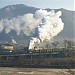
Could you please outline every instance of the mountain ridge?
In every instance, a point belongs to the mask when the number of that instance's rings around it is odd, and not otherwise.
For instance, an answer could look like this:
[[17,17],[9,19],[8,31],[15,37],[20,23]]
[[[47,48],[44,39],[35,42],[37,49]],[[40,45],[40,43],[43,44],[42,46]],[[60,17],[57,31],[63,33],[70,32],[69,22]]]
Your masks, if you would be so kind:
[[[74,17],[75,11],[72,11],[61,8],[59,9],[52,9],[46,8],[45,10],[49,11],[54,10],[56,11],[54,12],[61,11],[62,13],[62,17],[61,15],[62,20],[64,23],[64,29],[61,33],[57,34],[59,35],[54,38],[58,40],[61,39],[59,40],[66,39],[74,39],[75,38],[74,33],[75,24],[74,23]],[[36,9],[37,10],[41,8],[37,8],[29,6],[27,6],[22,4],[19,4],[15,5],[10,5],[0,9],[0,20],[3,19],[11,19],[15,17],[22,16],[25,14],[30,13],[35,13]],[[9,41],[8,36],[10,39],[11,36],[15,36],[14,37],[17,41],[20,40],[22,41],[27,39],[28,37],[22,34],[21,33],[21,37],[20,35],[18,39],[18,37],[14,31],[12,31],[12,32],[6,35],[4,32],[0,33],[0,38],[1,36],[0,40]],[[2,38],[5,37],[4,39]]]

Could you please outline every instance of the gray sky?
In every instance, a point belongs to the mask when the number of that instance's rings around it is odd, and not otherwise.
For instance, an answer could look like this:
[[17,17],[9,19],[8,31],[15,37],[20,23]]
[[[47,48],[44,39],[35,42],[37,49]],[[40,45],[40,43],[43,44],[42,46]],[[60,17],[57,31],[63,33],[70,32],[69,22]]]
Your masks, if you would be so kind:
[[0,0],[0,8],[2,8],[9,5],[16,4],[24,4],[30,6],[42,8],[53,8],[51,9],[64,8],[70,10],[74,10],[74,4],[75,0]]

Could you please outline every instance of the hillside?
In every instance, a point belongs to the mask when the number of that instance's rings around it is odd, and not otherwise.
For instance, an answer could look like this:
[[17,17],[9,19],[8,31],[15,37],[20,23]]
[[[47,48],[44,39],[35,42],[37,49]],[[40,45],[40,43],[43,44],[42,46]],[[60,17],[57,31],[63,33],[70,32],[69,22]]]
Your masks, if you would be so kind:
[[[62,17],[61,15],[62,20],[64,23],[64,29],[61,33],[60,32],[56,38],[55,36],[55,40],[61,40],[59,41],[66,39],[72,39],[73,41],[74,37],[74,30],[75,26],[74,21],[74,16],[75,12],[73,11],[67,10],[62,8],[60,9],[54,9],[56,12],[60,10],[62,13]],[[39,8],[37,8],[28,6],[21,4],[17,5],[12,5],[4,7],[5,8],[0,9],[0,20],[5,19],[11,19],[15,17],[22,16],[25,14],[30,13],[34,13],[37,9],[41,9]],[[23,43],[24,43],[29,40],[29,37],[28,37],[23,34],[22,34],[19,36],[16,35],[15,31],[13,31],[8,34],[4,33],[4,30],[1,34],[0,32],[0,40],[2,41],[6,41],[10,42],[11,38],[12,35],[14,37],[16,41],[20,43],[20,42]],[[47,11],[54,10],[52,9],[48,9],[50,8],[46,9]]]

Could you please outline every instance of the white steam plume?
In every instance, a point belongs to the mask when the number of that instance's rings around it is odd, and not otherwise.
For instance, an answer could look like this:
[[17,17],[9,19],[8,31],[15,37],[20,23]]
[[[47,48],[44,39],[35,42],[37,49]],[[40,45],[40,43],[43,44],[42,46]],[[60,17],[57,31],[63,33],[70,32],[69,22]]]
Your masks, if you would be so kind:
[[17,43],[13,37],[12,35],[11,40],[12,45],[13,44],[17,44]]
[[[61,15],[61,11],[60,11],[56,13],[53,11],[47,12],[49,11],[45,10],[39,9],[41,10],[37,10],[34,14],[30,13],[26,14],[22,16],[18,16],[17,18],[13,18],[9,20],[10,19],[4,19],[0,20],[0,32],[5,31],[5,33],[9,33],[13,30],[18,34],[16,35],[20,35],[22,33],[26,35],[27,36],[33,36],[33,37],[30,37],[33,39],[30,40],[29,49],[34,49],[34,47],[38,44],[39,44],[45,40],[50,40],[60,32],[64,29],[63,28],[64,25],[60,17]],[[34,37],[33,34],[34,35],[36,36]]]
[[38,33],[34,33],[38,35],[37,36],[32,38],[30,41],[29,48],[30,49],[34,50],[33,49],[37,46],[37,42],[39,45],[40,43],[45,41],[46,40],[50,41],[54,36],[58,36],[56,35],[63,30],[63,25],[64,25],[60,17],[61,15],[61,11],[60,11],[56,13],[52,10],[53,11],[47,12],[46,13],[43,17],[41,21],[43,22],[41,23],[40,23],[36,30],[38,30],[36,32]]
[[7,19],[2,19],[0,22],[0,31],[1,33],[4,29],[5,33],[9,33],[13,30],[16,31],[17,35],[20,35],[21,32],[25,34],[26,36],[30,36],[34,33],[35,29],[39,24],[42,18],[47,12],[48,11],[44,10],[40,9],[41,10],[37,10],[34,14],[30,13],[26,14],[22,16],[18,16],[17,18],[13,18],[9,20]]

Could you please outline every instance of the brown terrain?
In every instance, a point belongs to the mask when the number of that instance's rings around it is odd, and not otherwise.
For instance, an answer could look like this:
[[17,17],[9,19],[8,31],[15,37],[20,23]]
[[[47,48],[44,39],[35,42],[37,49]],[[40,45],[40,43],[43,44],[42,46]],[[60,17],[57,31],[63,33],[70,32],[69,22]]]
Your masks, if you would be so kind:
[[43,68],[45,69],[41,68],[43,69],[37,68],[14,68],[4,67],[0,67],[0,75],[75,75],[75,69],[49,69]]

